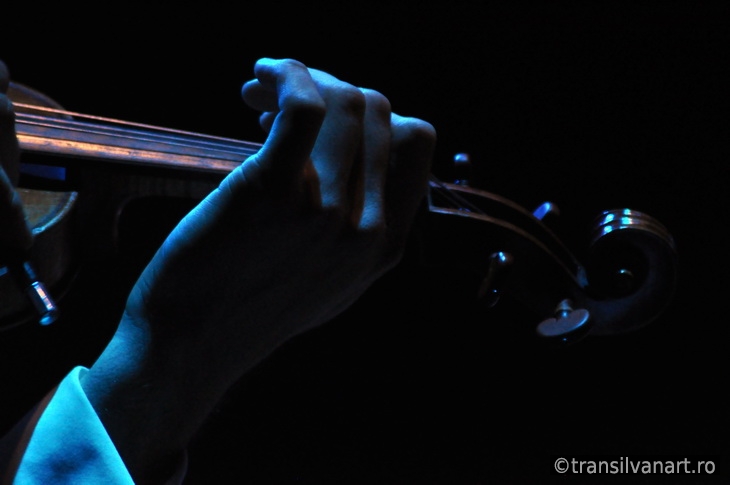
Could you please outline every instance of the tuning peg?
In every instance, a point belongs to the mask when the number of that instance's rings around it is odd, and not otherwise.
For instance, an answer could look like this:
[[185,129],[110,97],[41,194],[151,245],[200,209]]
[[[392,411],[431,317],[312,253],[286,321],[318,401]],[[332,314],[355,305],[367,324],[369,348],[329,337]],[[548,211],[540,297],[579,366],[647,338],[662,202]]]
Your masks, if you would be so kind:
[[508,269],[513,264],[513,256],[508,253],[499,251],[490,255],[489,262],[486,275],[482,281],[478,291],[478,298],[486,303],[490,308],[496,305],[501,296],[501,284]]
[[458,153],[453,157],[455,178],[454,179],[454,183],[458,185],[468,186],[469,185],[472,173],[472,167],[470,154],[464,153]]
[[590,313],[585,309],[573,309],[571,300],[565,299],[558,304],[553,317],[543,320],[537,327],[537,333],[540,337],[567,344],[572,343],[586,336],[590,327]]
[[559,208],[555,204],[551,202],[544,202],[538,207],[533,211],[533,216],[537,218],[538,220],[547,222],[553,219],[558,217],[560,214]]

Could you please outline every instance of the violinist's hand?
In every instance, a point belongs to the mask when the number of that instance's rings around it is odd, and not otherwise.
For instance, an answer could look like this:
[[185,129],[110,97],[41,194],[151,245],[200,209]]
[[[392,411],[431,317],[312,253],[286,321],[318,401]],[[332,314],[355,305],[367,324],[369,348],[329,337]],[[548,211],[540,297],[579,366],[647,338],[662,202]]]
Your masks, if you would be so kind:
[[27,224],[21,201],[14,188],[18,178],[19,162],[19,148],[15,131],[15,119],[13,106],[6,94],[9,83],[9,76],[8,71],[4,63],[0,60],[0,264],[9,252],[21,254],[30,248],[32,240],[32,236]]
[[262,112],[261,123],[269,135],[262,149],[236,169],[174,229],[136,283],[115,337],[82,382],[136,479],[143,481],[151,472],[153,463],[182,450],[217,401],[241,375],[290,337],[326,322],[348,307],[401,257],[411,222],[425,193],[435,139],[435,129],[426,122],[393,114],[388,99],[376,91],[356,88],[324,72],[308,68],[294,60],[262,59],[255,64],[255,79],[243,85],[242,96],[251,107]]

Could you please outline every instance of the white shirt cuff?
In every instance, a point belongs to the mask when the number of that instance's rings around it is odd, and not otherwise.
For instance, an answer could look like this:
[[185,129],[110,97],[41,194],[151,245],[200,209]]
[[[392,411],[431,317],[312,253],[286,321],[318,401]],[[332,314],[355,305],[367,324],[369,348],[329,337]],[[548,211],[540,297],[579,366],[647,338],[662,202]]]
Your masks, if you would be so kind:
[[88,483],[121,484],[133,485],[133,481],[108,434],[82,389],[79,379],[88,369],[79,366],[74,368],[62,381],[37,423],[21,461],[13,484],[52,484],[56,485]]

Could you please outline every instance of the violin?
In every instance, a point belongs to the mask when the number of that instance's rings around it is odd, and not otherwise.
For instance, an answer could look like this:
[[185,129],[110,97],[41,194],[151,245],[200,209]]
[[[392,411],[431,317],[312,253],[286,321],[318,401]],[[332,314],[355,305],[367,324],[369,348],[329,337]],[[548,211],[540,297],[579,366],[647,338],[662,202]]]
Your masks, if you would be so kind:
[[[470,186],[465,176],[449,183],[431,176],[424,213],[416,232],[418,258],[425,266],[457,269],[473,276],[473,297],[489,308],[508,298],[534,314],[535,336],[552,342],[573,343],[589,335],[601,336],[631,333],[656,319],[666,309],[677,287],[678,261],[675,243],[667,228],[647,214],[626,208],[603,211],[592,223],[586,260],[581,262],[544,221],[558,210],[549,202],[531,211],[502,196]],[[261,144],[71,112],[26,85],[11,83],[8,94],[16,109],[16,132],[23,153],[53,155],[42,163],[71,170],[72,190],[19,189],[33,229],[34,244],[30,262],[36,270],[27,279],[43,282],[43,296],[52,301],[61,300],[71,283],[73,219],[81,213],[92,214],[106,240],[115,241],[115,218],[126,203],[147,193],[202,198],[241,162],[260,149]],[[0,295],[5,295],[0,310],[0,330],[37,319],[51,304],[55,312],[56,303],[34,304],[9,274],[13,271],[0,269]],[[453,161],[461,172],[471,163],[467,154],[457,154]],[[89,248],[103,247],[91,241]]]

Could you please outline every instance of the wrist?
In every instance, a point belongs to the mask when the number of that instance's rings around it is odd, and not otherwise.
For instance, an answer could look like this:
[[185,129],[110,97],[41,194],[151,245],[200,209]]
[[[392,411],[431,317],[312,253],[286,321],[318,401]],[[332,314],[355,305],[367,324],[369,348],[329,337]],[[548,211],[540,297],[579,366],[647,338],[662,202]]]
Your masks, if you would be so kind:
[[130,321],[125,314],[116,333],[98,359],[80,379],[81,386],[130,472],[138,483],[144,483],[155,477],[163,477],[176,467],[194,435],[219,398],[222,391],[210,380],[197,379],[186,363],[184,356],[169,346],[156,346],[146,326]]

